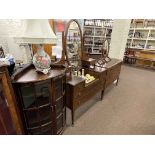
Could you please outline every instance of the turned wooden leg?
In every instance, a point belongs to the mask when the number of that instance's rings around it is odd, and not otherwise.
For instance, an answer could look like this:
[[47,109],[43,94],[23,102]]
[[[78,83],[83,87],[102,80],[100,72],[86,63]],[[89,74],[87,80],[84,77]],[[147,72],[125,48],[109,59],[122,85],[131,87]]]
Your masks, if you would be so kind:
[[116,87],[118,85],[119,77],[117,78]]
[[71,113],[72,117],[72,126],[74,126],[74,110],[72,109],[71,111],[72,115]]
[[102,90],[101,93],[101,101],[103,98],[104,94],[104,90]]

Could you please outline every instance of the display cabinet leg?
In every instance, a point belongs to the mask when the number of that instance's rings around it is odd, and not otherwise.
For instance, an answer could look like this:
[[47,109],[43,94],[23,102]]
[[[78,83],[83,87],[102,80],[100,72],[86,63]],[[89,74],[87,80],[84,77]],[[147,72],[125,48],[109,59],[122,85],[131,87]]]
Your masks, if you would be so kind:
[[104,90],[102,90],[101,93],[101,101],[103,98],[104,94]]
[[119,78],[117,78],[116,87],[118,84]]
[[72,115],[71,113],[72,117],[72,126],[74,126],[74,110],[71,111]]

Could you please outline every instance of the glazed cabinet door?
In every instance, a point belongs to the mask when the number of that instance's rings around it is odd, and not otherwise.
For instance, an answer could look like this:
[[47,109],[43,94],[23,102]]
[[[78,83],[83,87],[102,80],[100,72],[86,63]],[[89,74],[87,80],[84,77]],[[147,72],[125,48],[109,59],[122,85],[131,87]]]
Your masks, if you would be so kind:
[[52,83],[53,89],[52,88],[53,92],[53,104],[54,108],[55,120],[55,134],[61,134],[64,128],[66,120],[66,113],[65,109],[66,111],[65,104],[65,87],[66,79],[65,75],[60,76],[53,79],[53,85]]
[[51,80],[45,80],[47,81],[33,83],[25,84],[21,84],[16,92],[20,109],[24,124],[25,128],[25,132],[26,134],[39,135],[53,134],[53,127],[54,129],[53,122],[53,107],[51,103],[52,102],[51,93]]

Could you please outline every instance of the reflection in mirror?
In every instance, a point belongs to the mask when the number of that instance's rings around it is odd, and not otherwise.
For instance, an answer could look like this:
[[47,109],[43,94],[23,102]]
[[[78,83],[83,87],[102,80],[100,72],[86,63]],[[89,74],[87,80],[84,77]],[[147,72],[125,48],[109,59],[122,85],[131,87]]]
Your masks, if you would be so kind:
[[82,44],[81,37],[81,32],[79,26],[76,21],[73,20],[70,24],[69,26],[67,35],[66,40],[66,49],[69,62],[73,69],[73,70],[77,70],[81,69],[81,57],[82,53],[81,44]]
[[103,53],[103,56],[107,56],[109,52],[109,42],[106,38],[106,40],[104,40],[102,47],[103,51],[102,55]]
[[109,41],[107,39],[103,42],[102,51],[102,55],[106,62],[109,62],[111,60],[108,55],[109,53]]
[[106,40],[104,40],[101,48],[101,53],[102,53],[101,57],[97,60],[96,65],[97,66],[101,67],[105,67],[106,63],[110,61],[111,61],[111,60],[108,55],[109,53],[109,42],[106,38]]
[[61,61],[62,55],[62,47],[60,46],[52,46],[52,55],[51,59],[52,63],[56,63]]

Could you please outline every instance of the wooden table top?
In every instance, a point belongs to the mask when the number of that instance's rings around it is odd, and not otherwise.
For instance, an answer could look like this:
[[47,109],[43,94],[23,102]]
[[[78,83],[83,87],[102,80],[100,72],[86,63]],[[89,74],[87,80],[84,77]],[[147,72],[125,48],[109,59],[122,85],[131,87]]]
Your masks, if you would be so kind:
[[16,83],[24,83],[37,82],[42,81],[56,77],[62,74],[65,74],[65,69],[59,68],[52,68],[49,72],[48,74],[44,74],[40,72],[37,72],[35,68],[33,67],[35,66],[32,66],[30,67],[21,73],[18,74],[22,74],[20,76],[16,78],[13,82]]
[[112,58],[114,59],[111,59],[111,61],[105,64],[105,68],[111,68],[111,67],[116,65],[117,64],[122,62],[122,60],[116,59]]
[[74,86],[82,82],[85,82],[85,79],[80,77],[74,76],[71,77],[73,78],[69,81],[67,83]]

